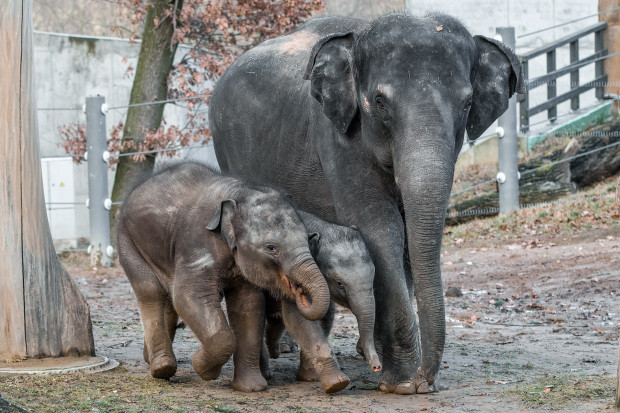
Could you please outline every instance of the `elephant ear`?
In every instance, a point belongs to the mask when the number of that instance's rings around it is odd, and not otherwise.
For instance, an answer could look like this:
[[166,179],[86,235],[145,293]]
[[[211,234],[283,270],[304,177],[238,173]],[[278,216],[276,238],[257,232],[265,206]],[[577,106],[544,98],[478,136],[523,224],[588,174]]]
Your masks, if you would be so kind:
[[322,38],[314,45],[307,66],[304,79],[311,81],[311,95],[321,104],[324,113],[337,128],[340,133],[345,134],[349,127],[358,109],[353,72],[352,48],[354,40],[353,32],[347,33],[335,33]]
[[482,36],[474,36],[479,53],[479,59],[473,89],[472,103],[469,113],[466,129],[470,140],[477,139],[508,107],[510,97],[515,93],[526,93],[525,81],[521,63],[518,57],[513,50],[500,41]]
[[235,247],[235,235],[232,223],[233,215],[237,205],[233,199],[227,199],[222,201],[219,207],[212,217],[206,228],[208,230],[212,232],[218,238],[226,241],[231,251],[232,252]]
[[319,233],[313,232],[315,233],[308,233],[308,238],[309,248],[314,258],[315,257],[316,259],[316,254],[318,253],[320,237]]

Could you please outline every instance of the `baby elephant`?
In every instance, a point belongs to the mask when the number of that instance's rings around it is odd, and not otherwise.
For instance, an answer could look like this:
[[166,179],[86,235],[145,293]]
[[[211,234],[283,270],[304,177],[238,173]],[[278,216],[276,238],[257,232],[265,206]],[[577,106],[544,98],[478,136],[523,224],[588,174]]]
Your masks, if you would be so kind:
[[[332,300],[338,304],[351,309],[357,320],[360,335],[359,346],[373,371],[378,372],[382,367],[376,352],[374,343],[375,303],[373,292],[373,285],[375,268],[361,235],[356,229],[329,223],[309,213],[297,211],[310,235],[309,240],[312,254],[321,271],[326,278]],[[279,357],[279,342],[284,329],[283,321],[287,328],[300,345],[301,351],[301,361],[297,376],[297,380],[314,381],[319,379],[326,392],[338,391],[347,386],[349,380],[340,370],[337,362],[329,346],[327,339],[333,320],[333,305],[321,321],[310,322],[302,318],[293,305],[285,300],[280,303],[267,297],[267,309],[266,342],[270,358]],[[266,358],[264,350],[262,357]]]
[[[179,315],[203,345],[192,357],[193,368],[204,380],[217,379],[223,364],[234,354],[234,372],[233,389],[244,391],[261,391],[268,385],[258,369],[264,328],[264,295],[262,289],[294,301],[297,309],[306,319],[315,320],[322,318],[328,309],[330,301],[328,287],[309,250],[307,232],[296,212],[281,194],[271,189],[250,186],[236,179],[219,175],[205,166],[195,163],[183,163],[155,175],[134,189],[125,201],[118,225],[118,241],[120,261],[135,292],[144,328],[145,342],[144,356],[153,377],[167,379],[175,374],[177,365],[171,344]],[[230,326],[220,305],[225,295]]]

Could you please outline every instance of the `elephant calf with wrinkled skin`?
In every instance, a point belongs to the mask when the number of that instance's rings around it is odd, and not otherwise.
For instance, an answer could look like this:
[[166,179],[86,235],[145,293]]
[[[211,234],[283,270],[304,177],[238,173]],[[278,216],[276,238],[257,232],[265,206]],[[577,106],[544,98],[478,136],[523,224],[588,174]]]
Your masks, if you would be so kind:
[[[299,216],[310,234],[309,239],[311,252],[320,270],[326,278],[332,301],[347,308],[351,309],[357,320],[360,336],[358,346],[373,371],[378,372],[382,369],[374,344],[375,308],[373,288],[375,267],[361,235],[357,229],[330,223],[304,211],[298,211]],[[330,309],[321,321],[306,321],[288,300],[277,300],[267,297],[266,344],[270,358],[279,358],[279,342],[285,325],[293,337],[299,342],[301,349],[301,361],[297,376],[298,381],[320,381],[325,391],[329,393],[343,389],[349,382],[348,377],[340,371],[337,361],[330,349],[327,339],[334,317],[334,306],[330,304]],[[268,371],[267,349],[263,349],[262,357],[263,371]]]
[[[193,368],[204,380],[217,379],[224,363],[233,355],[235,367],[232,388],[243,391],[261,391],[267,384],[259,369],[261,346],[264,328],[264,290],[295,302],[300,313],[309,320],[318,320],[324,316],[330,304],[328,287],[309,250],[307,232],[296,212],[279,192],[268,188],[248,186],[238,179],[222,176],[197,163],[187,163],[174,166],[155,175],[134,189],[125,201],[118,225],[118,240],[120,261],[135,292],[145,332],[144,356],[153,377],[167,379],[175,374],[177,365],[171,344],[179,315],[196,335],[203,346],[192,357]],[[222,296],[226,297],[229,326],[221,306]]]

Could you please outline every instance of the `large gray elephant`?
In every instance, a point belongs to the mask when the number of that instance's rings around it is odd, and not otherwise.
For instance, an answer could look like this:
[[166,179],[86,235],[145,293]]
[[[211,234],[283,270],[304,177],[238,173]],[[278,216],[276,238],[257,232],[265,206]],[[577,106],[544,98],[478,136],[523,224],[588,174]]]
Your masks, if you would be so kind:
[[[209,119],[220,168],[254,181],[285,189],[301,207],[331,221],[358,227],[374,260],[377,336],[384,369],[378,385],[382,391],[406,394],[426,392],[435,381],[441,362],[445,341],[445,319],[440,266],[440,252],[444,221],[453,179],[455,163],[467,130],[469,139],[476,139],[507,109],[509,98],[516,92],[525,92],[521,64],[514,52],[497,40],[471,35],[457,19],[437,13],[418,18],[404,13],[395,13],[370,21],[339,17],[312,19],[290,34],[265,42],[241,56],[219,80],[211,100]],[[411,301],[415,289],[420,326],[419,333]]]

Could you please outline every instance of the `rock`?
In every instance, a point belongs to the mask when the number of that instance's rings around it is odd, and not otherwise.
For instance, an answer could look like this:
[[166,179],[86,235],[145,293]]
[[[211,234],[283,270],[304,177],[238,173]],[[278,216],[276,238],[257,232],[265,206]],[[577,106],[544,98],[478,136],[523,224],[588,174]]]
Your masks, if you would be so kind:
[[460,288],[456,287],[449,287],[446,292],[445,295],[447,297],[461,297],[464,295],[463,294]]

